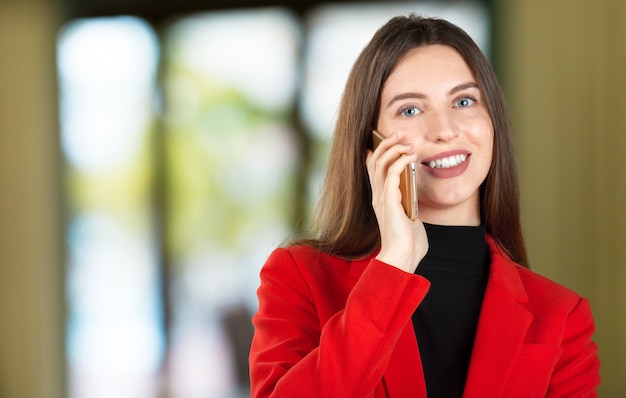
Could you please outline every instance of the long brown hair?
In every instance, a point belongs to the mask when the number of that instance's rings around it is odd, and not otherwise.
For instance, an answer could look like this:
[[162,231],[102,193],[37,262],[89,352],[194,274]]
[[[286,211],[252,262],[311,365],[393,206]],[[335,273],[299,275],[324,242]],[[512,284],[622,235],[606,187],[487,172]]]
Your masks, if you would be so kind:
[[369,254],[378,247],[380,239],[377,221],[371,203],[371,189],[365,164],[365,154],[372,127],[376,125],[382,87],[399,60],[414,47],[438,44],[450,46],[459,52],[475,75],[494,128],[494,143],[491,169],[480,189],[480,207],[481,221],[506,254],[513,260],[527,267],[527,256],[520,220],[519,191],[515,157],[510,135],[511,129],[505,106],[503,93],[489,62],[469,35],[458,27],[442,19],[425,18],[412,14],[392,18],[378,30],[356,60],[348,77],[340,105],[325,179],[315,218],[313,237],[299,240],[292,243],[311,245],[322,251],[343,257],[354,258]]

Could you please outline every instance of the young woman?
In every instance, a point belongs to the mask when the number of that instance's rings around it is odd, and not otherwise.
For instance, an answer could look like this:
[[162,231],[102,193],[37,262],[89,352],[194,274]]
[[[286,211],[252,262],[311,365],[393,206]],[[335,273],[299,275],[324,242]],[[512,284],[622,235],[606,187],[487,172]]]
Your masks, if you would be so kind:
[[[570,290],[529,271],[520,223],[518,188],[515,163],[503,97],[493,72],[479,48],[465,32],[448,21],[413,16],[392,18],[375,35],[357,59],[348,79],[340,107],[325,183],[317,215],[315,235],[274,251],[262,269],[258,311],[253,320],[255,332],[250,355],[252,397],[594,397],[600,380],[597,347],[591,340],[595,324],[587,301]],[[417,166],[418,218],[408,218],[401,204],[400,175],[412,161]],[[374,151],[368,149],[373,128],[386,137]]]

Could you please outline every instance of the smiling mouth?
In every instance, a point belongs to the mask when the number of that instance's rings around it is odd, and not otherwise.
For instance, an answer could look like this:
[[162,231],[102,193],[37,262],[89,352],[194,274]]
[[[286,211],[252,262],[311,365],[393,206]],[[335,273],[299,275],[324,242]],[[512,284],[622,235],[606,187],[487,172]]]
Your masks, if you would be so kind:
[[467,159],[469,155],[463,154],[459,154],[457,155],[451,156],[433,160],[427,163],[425,161],[423,164],[431,168],[436,169],[446,169],[450,168],[455,167],[464,163]]

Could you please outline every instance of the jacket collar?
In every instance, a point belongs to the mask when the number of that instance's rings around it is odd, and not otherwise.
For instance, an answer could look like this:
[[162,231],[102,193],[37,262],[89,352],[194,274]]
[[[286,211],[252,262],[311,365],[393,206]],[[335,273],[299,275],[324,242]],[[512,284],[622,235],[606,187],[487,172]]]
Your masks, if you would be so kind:
[[[482,306],[465,388],[464,397],[499,396],[506,383],[508,376],[523,343],[529,326],[534,317],[522,304],[529,300],[517,269],[518,265],[512,262],[502,251],[491,237],[487,235],[487,241],[491,251],[491,265],[490,274]],[[485,375],[489,375],[487,381]]]

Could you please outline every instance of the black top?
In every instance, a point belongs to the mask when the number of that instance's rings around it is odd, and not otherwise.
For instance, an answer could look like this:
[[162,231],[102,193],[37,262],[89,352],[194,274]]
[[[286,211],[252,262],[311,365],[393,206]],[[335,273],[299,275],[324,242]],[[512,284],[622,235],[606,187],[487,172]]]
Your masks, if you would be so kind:
[[444,398],[461,397],[463,393],[480,311],[489,273],[490,257],[485,237],[485,227],[462,227],[425,224],[429,245],[429,249],[425,257],[420,263],[415,272],[429,280],[431,284],[429,291],[412,317],[419,348],[429,398],[446,397]]

